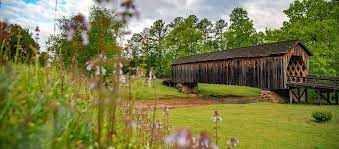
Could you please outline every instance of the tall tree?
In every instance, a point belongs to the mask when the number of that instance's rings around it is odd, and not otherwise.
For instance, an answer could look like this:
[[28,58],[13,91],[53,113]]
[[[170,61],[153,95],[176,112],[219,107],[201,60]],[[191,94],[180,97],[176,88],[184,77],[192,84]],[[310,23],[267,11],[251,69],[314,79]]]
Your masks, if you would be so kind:
[[230,24],[229,28],[227,32],[225,32],[225,36],[227,40],[227,48],[234,48],[247,46],[254,45],[258,43],[256,37],[256,31],[253,24],[253,21],[249,19],[247,11],[242,8],[235,8],[232,12],[230,16]]
[[202,19],[197,25],[197,28],[201,31],[202,31],[204,35],[205,43],[206,44],[211,40],[211,36],[213,24],[207,19],[206,18]]
[[150,58],[149,60],[148,67],[152,67],[155,68],[156,75],[164,76],[164,70],[162,69],[164,64],[165,62],[166,64],[166,59],[164,59],[164,55],[165,56],[167,52],[163,47],[163,40],[168,32],[168,28],[162,20],[158,20],[153,23],[149,30],[149,36],[151,44],[150,51],[149,56],[150,54]]
[[193,54],[200,53],[200,48],[199,50],[200,44],[202,39],[203,41],[203,33],[195,27],[197,22],[196,17],[192,16],[190,16],[174,27],[172,31],[166,37],[166,46],[169,48],[174,49],[171,51],[175,53],[173,53],[174,58],[181,56],[189,55]]
[[226,43],[224,39],[224,34],[225,30],[227,27],[227,22],[225,20],[221,19],[217,20],[215,24],[213,29],[214,37],[214,41],[213,46],[216,51],[225,50],[226,48]]

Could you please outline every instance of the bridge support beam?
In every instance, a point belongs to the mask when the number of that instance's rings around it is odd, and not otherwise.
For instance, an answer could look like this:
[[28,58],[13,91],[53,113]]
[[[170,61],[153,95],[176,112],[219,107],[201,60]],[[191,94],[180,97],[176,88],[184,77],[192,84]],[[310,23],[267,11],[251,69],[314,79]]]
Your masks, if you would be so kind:
[[305,102],[308,103],[308,91],[306,87],[305,90]]
[[[308,96],[307,92],[307,88],[295,88],[291,88],[290,87],[289,92],[290,103],[294,103],[303,101],[308,102],[308,97],[306,96]],[[297,90],[295,91],[294,89],[295,89]]]
[[[318,101],[317,101],[320,106],[321,102],[321,99],[324,99],[327,103],[331,105],[332,103],[331,102],[330,95],[330,91],[324,91],[317,89],[315,89],[315,90],[318,95]],[[325,93],[326,93],[326,95],[322,94]]]

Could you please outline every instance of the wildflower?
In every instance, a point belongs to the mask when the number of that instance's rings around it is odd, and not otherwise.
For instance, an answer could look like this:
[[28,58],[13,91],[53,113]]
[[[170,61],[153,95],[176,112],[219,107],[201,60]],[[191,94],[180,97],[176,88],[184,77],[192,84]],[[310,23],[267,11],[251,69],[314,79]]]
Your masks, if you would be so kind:
[[155,124],[155,128],[161,128],[161,124],[160,120],[156,120],[154,126]]
[[197,137],[192,137],[192,143],[195,144],[198,142],[199,138],[199,136],[195,136]]
[[72,41],[73,39],[74,33],[75,35],[75,30],[73,28],[69,28],[68,32],[67,37],[66,36],[67,41]]
[[127,117],[126,120],[128,124],[130,127],[130,128],[134,128],[132,129],[137,128],[137,125],[131,118]]
[[81,33],[81,37],[83,41],[83,44],[86,45],[90,42],[89,41],[87,33],[90,29],[91,27],[90,23],[83,15],[79,14],[75,16],[72,19],[67,22],[67,26],[68,32],[66,39],[67,37],[67,41],[72,41],[74,37],[74,36],[77,31]]
[[178,132],[176,132],[166,137],[164,141],[166,145],[167,144],[170,145],[170,144],[174,144],[176,138],[178,134]]
[[182,129],[182,130],[176,132],[165,138],[165,143],[169,145],[172,144],[173,144],[178,148],[187,148],[191,147],[193,142],[192,137],[192,135],[190,131],[186,129]]
[[163,117],[167,117],[168,115],[168,113],[169,109],[167,105],[166,104],[163,108]]
[[155,68],[151,67],[149,75],[149,79],[151,80],[155,80],[156,79],[154,69]]
[[223,119],[219,116],[218,111],[215,111],[213,117],[212,116],[211,121],[216,122],[221,122],[222,120]]
[[153,67],[152,66],[149,73],[148,86],[151,87],[151,81],[156,79]]
[[238,146],[239,142],[239,140],[235,138],[231,137],[231,138],[227,140],[227,145],[229,146],[233,146],[234,147]]
[[214,144],[212,145],[212,149],[219,149],[218,145]]
[[206,132],[202,132],[200,135],[199,140],[199,148],[209,148],[209,147],[211,143],[211,141],[207,133]]
[[91,71],[93,66],[93,63],[89,62],[86,62],[86,66],[87,64],[86,69],[86,70]]
[[88,45],[89,41],[89,38],[87,32],[83,32],[85,31],[81,32],[81,36],[83,40],[82,42],[84,45]]
[[100,66],[96,66],[96,75],[101,75],[99,74],[106,75],[106,69],[104,67]]
[[192,139],[191,132],[187,130],[183,129],[185,130],[183,130],[179,132],[176,145],[179,147],[185,148],[189,147],[192,143]]
[[136,110],[136,115],[137,117],[141,117],[142,113],[140,107],[137,107]]

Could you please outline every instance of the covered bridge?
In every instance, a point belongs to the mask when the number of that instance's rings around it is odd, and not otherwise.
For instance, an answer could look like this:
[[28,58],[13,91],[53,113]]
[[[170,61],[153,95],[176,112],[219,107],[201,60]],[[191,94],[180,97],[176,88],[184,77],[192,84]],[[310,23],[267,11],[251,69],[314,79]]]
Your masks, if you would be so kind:
[[309,56],[312,56],[312,52],[300,41],[295,40],[293,41],[286,41],[282,42],[265,44],[248,47],[237,48],[228,50],[214,52],[201,54],[178,58],[172,65],[172,69],[171,80],[177,83],[185,83],[194,84],[199,83],[222,84],[246,86],[250,86],[259,88],[272,90],[287,89],[287,82],[288,76],[299,76],[304,77],[308,75],[309,65]]

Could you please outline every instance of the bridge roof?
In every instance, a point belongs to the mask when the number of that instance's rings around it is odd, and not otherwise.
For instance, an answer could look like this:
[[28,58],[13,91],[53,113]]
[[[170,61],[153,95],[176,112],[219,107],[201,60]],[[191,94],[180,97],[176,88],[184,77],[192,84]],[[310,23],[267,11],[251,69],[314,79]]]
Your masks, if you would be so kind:
[[173,65],[179,64],[190,63],[207,61],[222,60],[228,59],[243,58],[260,57],[264,57],[282,55],[288,52],[290,49],[298,44],[300,44],[310,56],[313,55],[311,51],[307,49],[305,45],[300,41],[296,40],[291,40],[293,41],[287,41],[272,43],[265,44],[253,46],[237,48],[228,50],[219,51],[188,56],[179,58],[174,61]]

